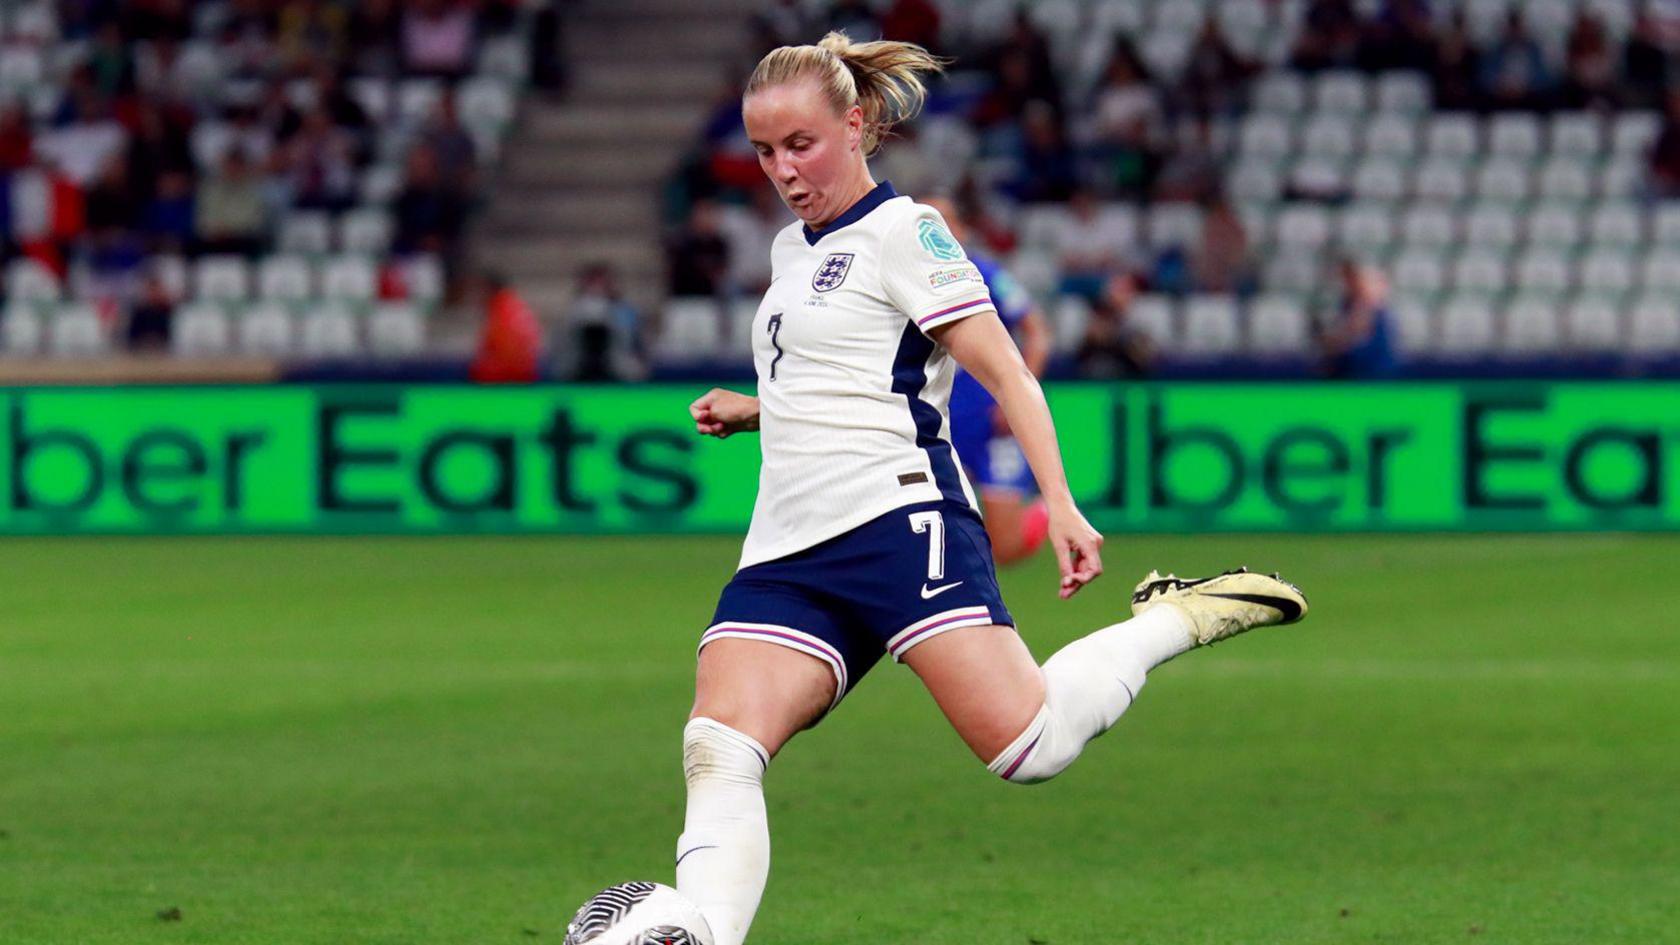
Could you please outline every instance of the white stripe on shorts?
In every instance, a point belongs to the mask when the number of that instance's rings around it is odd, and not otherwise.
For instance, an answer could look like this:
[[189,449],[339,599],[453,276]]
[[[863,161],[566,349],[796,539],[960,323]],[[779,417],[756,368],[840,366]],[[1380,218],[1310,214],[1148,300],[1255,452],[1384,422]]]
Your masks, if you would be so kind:
[[888,640],[887,649],[895,661],[900,661],[904,653],[913,647],[944,632],[964,627],[989,625],[994,623],[987,606],[971,606],[941,612],[909,625]]
[[815,657],[828,663],[836,678],[836,692],[830,710],[839,704],[847,689],[848,675],[843,657],[833,646],[820,638],[796,629],[779,625],[725,621],[709,628],[703,633],[699,645],[700,650],[715,639],[728,638],[755,640],[777,644]]

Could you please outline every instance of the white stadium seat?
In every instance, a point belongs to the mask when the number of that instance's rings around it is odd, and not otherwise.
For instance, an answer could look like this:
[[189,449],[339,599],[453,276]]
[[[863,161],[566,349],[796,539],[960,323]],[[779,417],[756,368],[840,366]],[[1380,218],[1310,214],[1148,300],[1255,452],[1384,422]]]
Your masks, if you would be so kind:
[[1258,112],[1270,112],[1293,116],[1305,111],[1307,98],[1305,84],[1299,75],[1290,71],[1274,71],[1266,74],[1256,81],[1252,97],[1253,108]]
[[1512,202],[1525,200],[1532,195],[1533,185],[1526,162],[1511,158],[1493,158],[1480,164],[1475,175],[1475,191],[1479,198]]
[[1409,246],[1437,248],[1458,241],[1458,227],[1452,210],[1438,204],[1420,203],[1413,205],[1403,213],[1400,224],[1404,242]]
[[1417,114],[1428,110],[1433,102],[1427,75],[1421,72],[1403,71],[1385,72],[1377,78],[1375,92],[1376,108],[1381,113]]
[[301,319],[299,342],[300,353],[308,357],[328,358],[353,356],[360,351],[357,319],[348,309],[337,303],[323,303],[310,306]]
[[1239,132],[1239,149],[1246,155],[1264,156],[1276,159],[1288,155],[1292,150],[1292,137],[1289,123],[1274,113],[1253,113],[1244,119]]
[[372,355],[384,357],[403,357],[416,355],[424,348],[425,336],[424,321],[417,307],[406,303],[383,303],[375,306],[368,316],[366,326],[368,349]]
[[1339,245],[1352,249],[1368,251],[1384,249],[1394,242],[1395,224],[1392,208],[1384,204],[1372,203],[1357,203],[1342,209],[1336,224],[1336,239]]
[[194,266],[192,278],[194,297],[200,300],[229,302],[244,300],[250,295],[251,275],[249,263],[242,257],[230,255],[204,256]]
[[15,357],[30,357],[38,354],[42,346],[45,332],[42,316],[36,303],[13,299],[0,312],[0,356]]
[[52,355],[62,357],[93,357],[105,354],[108,348],[108,341],[103,324],[93,306],[85,303],[72,303],[58,306],[47,318],[47,348]]
[[1528,293],[1562,293],[1571,286],[1572,275],[1569,257],[1559,250],[1544,248],[1531,248],[1517,260],[1514,276],[1516,285]]
[[1277,241],[1279,246],[1299,251],[1314,250],[1324,245],[1330,240],[1331,222],[1329,210],[1320,204],[1292,204],[1285,207],[1277,216]]
[[1241,345],[1241,331],[1236,300],[1232,295],[1191,296],[1183,305],[1183,350],[1189,353],[1219,355],[1234,353]]
[[1464,199],[1470,191],[1469,171],[1464,161],[1450,158],[1430,157],[1418,167],[1413,184],[1413,192],[1417,198],[1445,202],[1454,202]]
[[1581,259],[1576,283],[1581,289],[1595,293],[1607,294],[1628,292],[1635,284],[1635,274],[1633,261],[1627,250],[1616,248],[1605,249],[1601,247]]
[[1408,116],[1385,114],[1380,114],[1364,125],[1365,148],[1368,154],[1398,157],[1409,157],[1417,153],[1419,143],[1416,122]]
[[231,332],[227,314],[221,302],[201,302],[181,306],[176,312],[171,326],[170,341],[171,353],[179,357],[213,357],[225,354],[231,347]]
[[1658,249],[1649,254],[1641,266],[1640,282],[1646,290],[1652,291],[1680,293],[1680,250],[1672,249]]
[[1680,352],[1680,310],[1672,296],[1645,296],[1630,309],[1626,347],[1628,352],[1635,355],[1666,355]]
[[1444,289],[1446,281],[1446,268],[1443,254],[1438,250],[1415,248],[1407,248],[1395,260],[1392,267],[1392,274],[1395,285],[1403,291],[1419,293],[1434,293]]
[[385,253],[390,248],[394,228],[391,215],[382,209],[374,208],[362,208],[345,213],[338,222],[338,246],[341,252],[372,255]]
[[1465,242],[1471,246],[1504,248],[1513,245],[1518,239],[1517,218],[1508,207],[1483,203],[1472,207],[1464,216],[1463,229]]
[[1452,284],[1459,293],[1485,293],[1492,294],[1505,291],[1508,283],[1507,267],[1503,253],[1475,248],[1469,248],[1455,258],[1452,269]]
[[1613,351],[1622,343],[1623,331],[1620,321],[1620,308],[1613,300],[1597,296],[1587,296],[1577,300],[1564,311],[1564,332],[1567,345],[1574,350],[1599,353]]
[[1327,113],[1320,112],[1312,117],[1303,128],[1301,145],[1303,153],[1315,157],[1346,157],[1354,152],[1360,126],[1359,116],[1355,114]]
[[236,319],[237,348],[242,354],[257,356],[282,357],[292,354],[296,346],[295,328],[292,312],[284,305],[270,300],[247,307]]
[[1250,345],[1255,352],[1262,354],[1294,354],[1304,352],[1308,346],[1308,338],[1306,312],[1297,300],[1282,296],[1260,296],[1252,302],[1249,309]]
[[1315,107],[1320,111],[1355,114],[1364,112],[1370,105],[1370,95],[1365,74],[1352,71],[1330,71],[1318,74],[1314,87],[1313,95]]
[[1648,152],[1659,134],[1661,125],[1660,117],[1655,112],[1624,112],[1615,118],[1611,134],[1612,151],[1618,155],[1643,156]]
[[1298,252],[1280,252],[1272,256],[1266,263],[1263,273],[1263,282],[1268,290],[1281,292],[1306,293],[1318,289],[1323,269],[1322,260],[1318,255]]
[[1479,136],[1476,121],[1470,116],[1459,114],[1439,114],[1429,120],[1426,127],[1426,150],[1433,155],[1463,159],[1474,157],[1479,151]]
[[1172,299],[1165,296],[1146,293],[1134,299],[1128,312],[1127,321],[1163,350],[1174,350],[1177,346]]
[[1635,204],[1622,202],[1608,202],[1594,206],[1588,225],[1591,242],[1598,245],[1629,247],[1644,245],[1645,239],[1642,213]]
[[1503,313],[1502,347],[1509,353],[1521,355],[1548,354],[1558,347],[1560,333],[1558,309],[1552,298],[1547,296],[1518,296],[1507,305]]
[[1548,145],[1551,153],[1585,156],[1595,156],[1603,149],[1605,132],[1599,116],[1591,112],[1565,112],[1556,114],[1551,118],[1548,136]]
[[1406,194],[1406,175],[1402,164],[1396,159],[1385,157],[1368,157],[1357,165],[1352,176],[1351,187],[1355,198],[1363,200],[1397,201]]
[[331,242],[331,222],[327,213],[316,211],[294,211],[281,222],[279,230],[278,247],[282,252],[318,255],[329,251]]
[[313,270],[306,259],[293,255],[276,255],[265,258],[259,266],[258,275],[258,297],[262,299],[297,302],[310,298],[314,295]]
[[26,256],[18,256],[7,264],[4,281],[7,300],[23,300],[41,302],[57,301],[63,295],[59,278],[52,270],[37,260]]
[[676,297],[669,300],[664,308],[661,328],[655,346],[658,353],[666,360],[681,361],[704,360],[715,355],[721,342],[720,311],[716,300],[705,297]]
[[1532,245],[1556,248],[1573,248],[1583,240],[1583,229],[1580,209],[1574,205],[1542,204],[1528,214],[1526,218],[1527,237]]
[[1496,338],[1495,318],[1490,299],[1479,295],[1468,296],[1454,295],[1441,306],[1439,314],[1439,338],[1436,348],[1440,353],[1451,356],[1480,356],[1494,349]]
[[1539,120],[1532,113],[1512,112],[1497,115],[1490,119],[1487,130],[1488,150],[1495,156],[1521,158],[1532,158],[1540,152],[1542,134]]
[[1074,351],[1078,349],[1084,337],[1090,314],[1090,306],[1087,300],[1081,296],[1069,294],[1058,297],[1052,311],[1052,327],[1055,349],[1059,351]]
[[1150,246],[1159,249],[1175,246],[1191,246],[1199,238],[1202,222],[1201,209],[1195,205],[1183,203],[1165,203],[1152,206],[1146,219],[1144,238]]
[[1680,201],[1666,201],[1657,205],[1650,217],[1650,238],[1653,243],[1660,246],[1680,246]]
[[1536,186],[1538,194],[1542,199],[1583,201],[1593,194],[1594,185],[1593,172],[1586,159],[1578,155],[1555,155],[1541,165],[1537,175]]
[[349,301],[369,301],[376,295],[378,280],[377,268],[371,260],[359,255],[342,255],[330,259],[323,263],[320,269],[320,294],[322,298]]

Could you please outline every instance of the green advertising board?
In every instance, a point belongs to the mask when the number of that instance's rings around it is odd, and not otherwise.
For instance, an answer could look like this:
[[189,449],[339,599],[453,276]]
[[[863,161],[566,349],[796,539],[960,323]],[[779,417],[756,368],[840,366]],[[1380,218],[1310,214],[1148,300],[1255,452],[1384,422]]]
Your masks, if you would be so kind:
[[[701,385],[486,388],[451,386],[28,388],[3,389],[0,533],[431,532],[736,532],[744,530],[757,486],[758,444],[753,434],[720,441],[694,436],[685,408]],[[1680,529],[1680,384],[1622,382],[1545,384],[1292,384],[1052,385],[1049,390],[1073,490],[1093,523],[1107,531]]]

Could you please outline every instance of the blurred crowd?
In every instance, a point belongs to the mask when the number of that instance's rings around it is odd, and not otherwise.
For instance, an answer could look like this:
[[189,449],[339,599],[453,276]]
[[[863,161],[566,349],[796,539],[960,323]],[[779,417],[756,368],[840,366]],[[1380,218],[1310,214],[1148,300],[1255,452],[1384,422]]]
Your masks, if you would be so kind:
[[[467,218],[480,198],[481,135],[459,113],[456,90],[477,69],[483,45],[516,31],[526,3],[516,0],[281,0],[67,0],[54,4],[6,4],[0,78],[0,260],[34,259],[67,287],[67,296],[121,313],[139,309],[127,332],[137,346],[167,340],[169,311],[184,289],[164,273],[207,253],[254,258],[277,250],[279,231],[289,215],[302,210],[337,216],[359,207],[382,209],[390,223],[379,297],[402,298],[400,259],[426,253],[453,267]],[[389,120],[402,79],[435,79],[440,93],[407,125]]]
[[[912,41],[955,59],[954,69],[933,91],[923,118],[899,130],[872,163],[875,173],[911,195],[950,195],[985,250],[1007,257],[1019,245],[1022,208],[1049,202],[1066,206],[1068,219],[1053,236],[1056,294],[1080,294],[1093,306],[1090,370],[1098,374],[1134,371],[1148,360],[1142,344],[1104,342],[1128,333],[1101,327],[1136,292],[1249,294],[1260,288],[1251,235],[1224,190],[1225,167],[1235,124],[1247,106],[1252,81],[1266,69],[1379,71],[1404,68],[1425,75],[1437,109],[1472,111],[1655,108],[1667,106],[1680,38],[1680,20],[1659,3],[1641,11],[1626,32],[1612,32],[1590,6],[1577,9],[1564,37],[1537,36],[1514,3],[1495,31],[1469,29],[1461,8],[1449,12],[1426,0],[1306,0],[1288,46],[1262,57],[1254,36],[1233,40],[1212,7],[1180,58],[1167,69],[1123,29],[1083,80],[1024,6],[983,42],[946,22],[948,11],[930,0],[842,0],[826,4],[779,0],[756,20],[756,56],[777,45],[811,42],[828,29],[844,30],[855,39],[882,37]],[[740,78],[721,84],[713,114],[671,183],[666,201],[671,294],[733,297],[761,292],[768,280],[768,242],[791,218],[771,193],[740,127]],[[1101,211],[1113,201],[1137,204],[1191,203],[1201,207],[1199,231],[1181,245],[1144,250]],[[1680,194],[1680,96],[1674,96],[1667,124],[1650,156],[1654,190]]]

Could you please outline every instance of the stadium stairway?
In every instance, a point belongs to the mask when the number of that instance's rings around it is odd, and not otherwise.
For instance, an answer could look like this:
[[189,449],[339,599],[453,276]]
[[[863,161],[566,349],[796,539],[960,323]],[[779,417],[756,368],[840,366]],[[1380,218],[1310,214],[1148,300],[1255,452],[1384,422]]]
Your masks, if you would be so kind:
[[494,200],[475,238],[477,260],[505,272],[546,322],[560,318],[574,289],[576,272],[583,263],[599,260],[615,264],[626,295],[649,311],[663,296],[664,267],[658,207],[663,185],[709,109],[731,66],[740,64],[747,50],[751,12],[761,4],[752,0],[580,0],[567,6],[564,32],[570,82],[562,98],[527,97],[509,141]]

